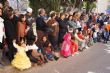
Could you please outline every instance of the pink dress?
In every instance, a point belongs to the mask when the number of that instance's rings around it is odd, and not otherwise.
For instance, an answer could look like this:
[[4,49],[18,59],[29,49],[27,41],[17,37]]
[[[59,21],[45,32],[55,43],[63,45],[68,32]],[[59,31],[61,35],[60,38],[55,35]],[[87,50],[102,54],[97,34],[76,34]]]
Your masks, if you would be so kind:
[[62,44],[61,51],[61,55],[65,57],[67,57],[71,55],[72,53],[72,48],[71,35],[70,33],[66,33],[64,36],[63,40],[64,38],[64,40]]

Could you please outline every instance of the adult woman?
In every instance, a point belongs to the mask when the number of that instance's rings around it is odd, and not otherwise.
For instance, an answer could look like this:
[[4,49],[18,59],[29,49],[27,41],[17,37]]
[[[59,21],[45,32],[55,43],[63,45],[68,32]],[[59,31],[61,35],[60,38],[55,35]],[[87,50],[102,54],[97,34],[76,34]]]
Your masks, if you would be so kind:
[[59,24],[59,45],[63,42],[63,38],[65,34],[68,30],[67,29],[67,25],[64,19],[65,19],[65,15],[66,14],[62,13],[60,14],[60,18],[57,20]]
[[68,19],[67,24],[74,29],[78,27],[77,26],[76,23],[72,20],[73,16],[71,15],[69,15]]
[[54,12],[50,14],[51,19],[48,20],[47,25],[47,26],[53,30],[49,35],[49,39],[52,44],[53,48],[56,50],[58,47],[58,39],[59,29],[59,25],[57,21],[55,20],[56,16],[56,13]]

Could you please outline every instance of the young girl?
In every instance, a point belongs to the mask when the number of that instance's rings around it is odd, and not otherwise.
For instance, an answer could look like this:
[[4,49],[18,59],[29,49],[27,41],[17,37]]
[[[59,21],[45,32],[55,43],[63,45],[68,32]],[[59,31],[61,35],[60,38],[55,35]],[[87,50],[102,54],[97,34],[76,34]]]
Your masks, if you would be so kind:
[[75,56],[73,55],[78,54],[78,45],[75,41],[75,36],[73,34],[71,39],[72,45],[72,56]]
[[18,38],[23,37],[25,37],[27,29],[28,29],[26,23],[26,19],[25,15],[21,14],[19,17],[19,20],[17,24],[17,36]]
[[[12,65],[13,66],[21,70],[27,69],[31,67],[31,63],[27,55],[26,54],[25,49],[26,51],[26,46],[25,42],[23,38],[20,38],[18,41],[14,40],[13,43],[14,46],[17,50],[17,52],[15,56],[14,57],[14,58],[11,63]],[[16,43],[17,43],[17,44],[16,45]]]
[[61,49],[61,55],[66,58],[70,56],[72,53],[72,47],[71,38],[71,34],[70,33],[66,33],[63,38],[64,39]]
[[47,57],[47,59],[52,61],[54,57],[52,49],[52,46],[50,42],[48,41],[46,36],[43,36],[42,43],[46,57]]

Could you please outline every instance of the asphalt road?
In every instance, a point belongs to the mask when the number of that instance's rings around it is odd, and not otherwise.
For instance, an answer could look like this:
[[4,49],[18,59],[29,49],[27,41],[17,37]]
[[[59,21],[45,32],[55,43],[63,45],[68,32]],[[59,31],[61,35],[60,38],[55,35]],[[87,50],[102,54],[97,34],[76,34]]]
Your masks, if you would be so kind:
[[42,66],[37,66],[37,65],[27,70],[21,71],[20,71],[16,69],[11,66],[6,66],[5,68],[1,69],[0,68],[0,73],[110,73],[110,45],[109,45],[110,43],[107,44],[97,43],[89,49],[86,50],[82,52],[78,55],[76,55],[72,57],[72,56],[68,58],[61,58],[57,61],[50,62]]

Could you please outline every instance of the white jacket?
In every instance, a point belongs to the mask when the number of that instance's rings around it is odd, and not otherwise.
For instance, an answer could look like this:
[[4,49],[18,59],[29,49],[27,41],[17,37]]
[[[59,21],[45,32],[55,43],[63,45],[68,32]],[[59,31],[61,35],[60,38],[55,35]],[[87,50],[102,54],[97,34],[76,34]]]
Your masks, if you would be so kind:
[[5,30],[4,25],[4,21],[0,16],[0,42],[2,43],[3,38],[5,35]]

